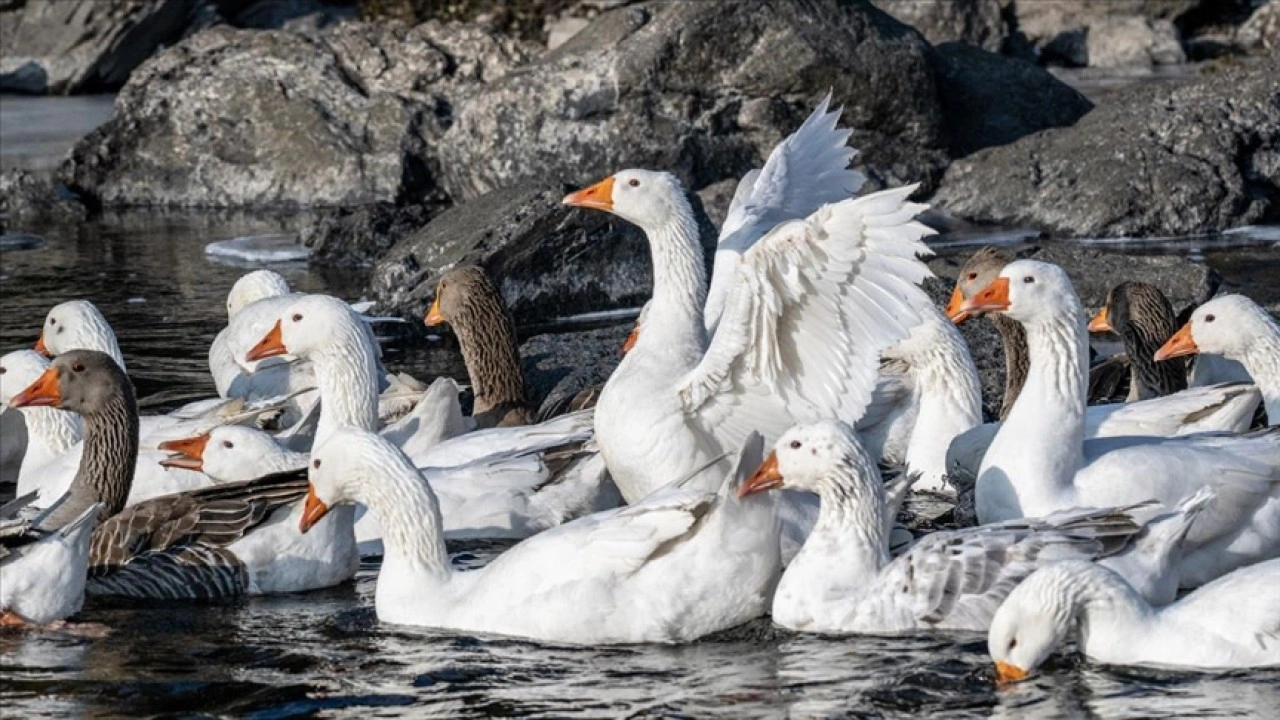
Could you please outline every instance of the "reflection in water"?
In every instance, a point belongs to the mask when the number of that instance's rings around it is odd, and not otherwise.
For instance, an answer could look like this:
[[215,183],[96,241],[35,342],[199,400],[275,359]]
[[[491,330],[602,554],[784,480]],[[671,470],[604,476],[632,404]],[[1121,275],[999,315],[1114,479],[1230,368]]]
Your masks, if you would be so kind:
[[[41,718],[203,714],[272,718],[302,716],[455,718],[509,716],[556,717],[918,717],[979,718],[1264,717],[1279,707],[1280,671],[1254,672],[1221,676],[1093,669],[1072,656],[1057,659],[1028,683],[996,692],[982,637],[824,638],[773,630],[763,621],[694,645],[603,648],[556,647],[507,639],[460,636],[378,625],[371,612],[377,564],[366,564],[351,585],[308,594],[199,605],[160,605],[139,609],[91,604],[80,620],[109,627],[106,637],[60,632],[0,633],[0,705],[8,717]],[[205,242],[239,236],[296,231],[296,219],[135,215],[88,224],[76,231],[48,232],[40,248],[0,254],[0,350],[31,346],[49,306],[74,296],[93,299],[115,325],[135,384],[153,406],[168,406],[212,392],[204,358],[208,345],[225,320],[225,292],[244,269],[214,264],[202,254]],[[407,341],[422,334],[416,326],[404,326],[386,354],[393,366],[428,380],[439,372],[459,373],[457,356]],[[282,271],[297,289],[357,298],[364,279],[356,272],[319,272],[295,265]],[[482,565],[505,545],[472,543],[452,547],[456,564]]]

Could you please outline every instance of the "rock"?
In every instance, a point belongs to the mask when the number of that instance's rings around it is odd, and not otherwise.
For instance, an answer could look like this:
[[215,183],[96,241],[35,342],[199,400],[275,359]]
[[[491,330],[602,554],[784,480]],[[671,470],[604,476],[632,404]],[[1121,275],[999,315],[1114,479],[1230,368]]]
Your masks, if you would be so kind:
[[950,135],[950,152],[955,157],[964,157],[982,148],[1002,145],[1047,128],[1069,126],[1090,110],[1093,105],[1079,93],[1034,64],[997,55],[963,43],[947,43],[936,47],[936,69],[940,99]]
[[1271,0],[1256,9],[1248,19],[1238,30],[1236,36],[1236,41],[1242,48],[1253,51],[1264,51],[1275,52],[1280,46],[1280,3],[1275,0]]
[[1134,16],[1112,16],[1098,19],[1090,26],[1085,39],[1085,64],[1091,67],[1118,67],[1178,64],[1186,61],[1186,56],[1181,46],[1179,32],[1170,20],[1155,20]]
[[[643,305],[652,291],[652,276],[648,243],[640,229],[607,213],[566,207],[560,202],[571,187],[532,184],[495,191],[447,210],[425,227],[399,241],[376,266],[371,277],[371,292],[381,307],[413,318],[424,314],[442,272],[460,263],[479,263],[497,283],[518,325],[579,313]],[[691,196],[709,254],[717,235],[695,197]]]
[[279,31],[250,31],[218,26],[194,35],[139,68],[118,97],[113,119],[81,141],[62,170],[67,184],[106,206],[150,205],[219,207],[240,206],[266,207],[337,206],[421,198],[432,192],[427,146],[438,133],[436,114],[449,106],[448,96],[460,87],[496,78],[524,57],[522,46],[471,26],[447,26],[432,22],[409,28],[397,24],[345,22],[312,37]]
[[707,186],[697,192],[699,198],[712,223],[718,228],[722,228],[740,179],[730,178]]
[[344,21],[356,19],[360,14],[355,4],[340,4],[327,0],[221,0],[219,4],[221,12],[233,26],[242,28],[263,29],[282,29],[294,32],[314,32]]
[[496,82],[475,89],[454,104],[451,125],[439,145],[440,186],[455,200],[475,197],[501,187],[556,178],[580,185],[627,166],[668,168],[693,189],[740,174],[760,164],[774,144],[795,128],[829,88],[844,107],[843,123],[855,129],[850,142],[861,151],[857,160],[874,179],[893,184],[932,179],[945,163],[945,133],[929,58],[929,46],[915,33],[866,4],[821,0],[803,4],[719,0],[693,3],[645,3],[606,12],[563,45]]
[[1280,220],[1280,58],[1244,62],[1185,81],[1140,86],[1115,94],[1073,126],[1030,135],[1008,145],[983,150],[952,163],[933,202],[970,221],[1019,226],[1029,225],[1055,234],[1081,236],[1169,236],[1219,231],[1234,226]]
[[0,233],[10,228],[19,230],[53,224],[82,221],[87,215],[86,209],[73,194],[64,188],[24,170],[5,170],[0,175]]
[[557,19],[547,24],[547,46],[549,50],[554,49],[562,45],[590,24],[590,19],[582,17],[566,17]]
[[431,216],[432,208],[422,205],[397,206],[391,203],[383,202],[335,211],[305,228],[299,235],[299,242],[313,251],[311,259],[314,264],[337,266],[359,266],[370,265],[403,237],[425,225]]
[[583,390],[605,382],[621,360],[621,348],[633,326],[632,321],[614,326],[580,332],[535,335],[522,343],[520,350],[527,389],[533,407],[539,407],[548,402],[565,401]]
[[54,93],[59,94],[112,91],[123,85],[131,72],[158,48],[179,38],[194,12],[195,4],[186,0],[28,0],[0,14],[0,92]]
[[1088,64],[1087,37],[1095,26],[1101,27],[1114,17],[1135,17],[1150,20],[1174,21],[1198,7],[1204,0],[1054,0],[1050,2],[1029,2],[1025,1],[1011,3],[1019,38],[1027,43],[1043,60],[1081,66]]
[[1002,15],[1004,5],[1009,4],[1007,0],[932,0],[928,2],[917,0],[872,0],[873,4],[902,22],[915,28],[933,45],[956,41],[973,45],[995,52],[999,52],[1007,34],[1007,27]]

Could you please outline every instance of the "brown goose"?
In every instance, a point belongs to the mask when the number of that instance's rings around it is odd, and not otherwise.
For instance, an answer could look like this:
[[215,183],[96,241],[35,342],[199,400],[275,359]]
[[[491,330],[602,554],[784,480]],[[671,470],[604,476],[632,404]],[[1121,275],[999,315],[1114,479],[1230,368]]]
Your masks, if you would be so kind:
[[501,295],[481,268],[474,266],[461,266],[446,273],[439,282],[435,299],[424,320],[426,325],[435,326],[448,323],[457,335],[475,397],[473,415],[479,428],[500,426],[506,427],[530,424],[534,420],[528,399],[513,322]]
[[1120,336],[1124,344],[1128,363],[1131,373],[1129,400],[1143,400],[1172,394],[1187,389],[1186,363],[1178,359],[1160,363],[1155,362],[1153,355],[1177,330],[1178,324],[1172,307],[1162,292],[1151,284],[1128,280],[1117,285],[1109,292],[1103,307],[1090,321],[1088,329],[1092,333],[1112,332]]
[[77,349],[57,357],[43,375],[11,401],[14,406],[53,406],[73,411],[84,417],[85,445],[79,470],[63,502],[43,523],[51,527],[62,526],[95,503],[103,503],[102,520],[94,532],[90,549],[87,594],[138,599],[193,599],[303,590],[339,584],[353,575],[358,561],[352,529],[338,522],[314,541],[296,531],[307,486],[304,470],[275,474],[245,482],[160,497],[125,508],[137,455],[139,422],[133,388],[127,376],[109,354]]

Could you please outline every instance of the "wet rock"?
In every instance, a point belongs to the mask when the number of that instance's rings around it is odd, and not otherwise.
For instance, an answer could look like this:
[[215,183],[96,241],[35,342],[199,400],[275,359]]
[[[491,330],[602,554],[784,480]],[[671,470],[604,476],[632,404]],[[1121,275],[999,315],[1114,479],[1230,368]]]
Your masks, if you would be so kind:
[[968,220],[1007,225],[1029,225],[1057,234],[1080,236],[1167,236],[1217,231],[1235,226],[1280,220],[1280,58],[1245,62],[1178,83],[1153,84],[1116,93],[1070,128],[1054,129],[1026,137],[1006,146],[984,149],[951,165],[933,202]]
[[1256,9],[1248,19],[1237,31],[1236,40],[1240,47],[1252,51],[1275,52],[1280,46],[1280,2],[1272,0]]
[[1113,18],[1122,17],[1141,18],[1154,21],[1172,21],[1197,8],[1204,0],[1054,0],[1050,2],[1013,2],[1011,7],[1020,39],[1024,40],[1041,59],[1050,62],[1081,66],[1089,64],[1088,38],[1097,27],[1105,34],[1115,31],[1103,29]]
[[338,210],[325,216],[303,230],[299,237],[300,243],[313,250],[312,263],[339,266],[358,266],[371,264],[402,238],[424,226],[432,215],[432,207],[417,204],[401,206],[384,202]]
[[723,226],[730,205],[738,184],[739,179],[731,178],[710,185],[697,192],[700,200],[712,223],[718,228]]
[[1091,67],[1118,67],[1178,64],[1186,61],[1186,56],[1181,46],[1179,32],[1170,20],[1155,20],[1134,16],[1114,16],[1099,19],[1090,26],[1084,42],[1085,64]]
[[873,4],[902,22],[915,28],[933,45],[956,41],[973,45],[995,52],[999,51],[1007,35],[1007,26],[1002,16],[1003,6],[1010,4],[1007,0],[933,0],[927,3],[916,0],[873,0]]
[[926,43],[917,34],[866,4],[819,0],[809,3],[723,2],[647,3],[606,12],[560,47],[498,81],[469,93],[454,105],[451,124],[440,144],[440,184],[454,200],[478,196],[499,187],[556,177],[580,185],[626,166],[669,168],[693,188],[740,175],[763,158],[776,142],[796,127],[828,88],[845,107],[843,123],[855,129],[851,142],[861,150],[858,160],[873,177],[895,183],[931,179],[945,163],[945,134]]
[[622,359],[621,348],[633,326],[632,321],[614,326],[578,332],[535,335],[522,343],[520,352],[527,390],[533,407],[566,401],[581,391],[604,383]]
[[87,214],[86,209],[75,196],[66,189],[45,178],[34,175],[27,171],[14,169],[0,173],[0,233],[10,229],[19,230],[51,224],[74,222],[84,219]]
[[219,207],[238,206],[269,207],[336,206],[420,198],[431,191],[426,148],[436,134],[437,113],[459,87],[492,79],[525,57],[519,45],[475,27],[427,23],[411,28],[395,24],[345,22],[312,37],[279,31],[250,31],[221,26],[196,34],[140,67],[119,95],[113,119],[78,143],[62,172],[68,184],[106,206],[151,205]]
[[[577,313],[642,305],[653,289],[648,243],[640,229],[607,213],[566,207],[560,201],[572,187],[531,184],[495,191],[445,211],[425,227],[400,240],[374,268],[370,290],[380,306],[413,318],[425,313],[441,273],[462,262],[480,264],[494,278],[519,325]],[[713,248],[716,234],[695,196],[691,195],[705,244]]]
[[179,38],[193,15],[197,4],[187,0],[27,0],[0,12],[0,92],[52,93],[59,94],[111,91],[123,85],[131,72],[158,48]]
[[936,68],[940,99],[950,135],[950,152],[955,157],[963,157],[982,148],[1003,145],[1046,128],[1070,126],[1093,107],[1086,98],[1042,69],[1030,63],[994,54],[964,43],[948,43],[936,47]]

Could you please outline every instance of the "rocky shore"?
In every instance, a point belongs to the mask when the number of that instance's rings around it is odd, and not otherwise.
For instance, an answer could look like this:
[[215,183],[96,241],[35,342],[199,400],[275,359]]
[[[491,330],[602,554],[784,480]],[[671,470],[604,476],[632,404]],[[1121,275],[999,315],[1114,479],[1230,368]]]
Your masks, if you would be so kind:
[[[558,202],[564,192],[627,166],[661,167],[678,175],[704,210],[703,236],[710,244],[737,182],[831,90],[858,154],[853,162],[874,188],[919,182],[918,196],[936,206],[939,229],[997,225],[1040,233],[1039,252],[1068,266],[1092,303],[1121,275],[1153,280],[1177,298],[1189,297],[1203,270],[1182,261],[1081,254],[1054,239],[1107,236],[1175,236],[1280,222],[1280,0],[866,0],[643,2],[624,0],[200,0],[0,0],[0,92],[59,93],[118,91],[113,117],[77,144],[53,178],[7,172],[0,180],[0,213],[10,228],[75,221],[107,208],[227,208],[282,212],[305,209],[319,219],[298,230],[316,263],[371,267],[370,293],[390,311],[419,316],[443,270],[459,262],[479,262],[497,279],[518,320],[529,324],[568,313],[636,306],[650,287],[647,249],[637,229],[603,214],[566,211]],[[616,362],[617,332],[585,335],[584,363]],[[1081,92],[1070,82],[1100,73],[1121,83]],[[980,358],[985,380],[995,384],[1000,358]],[[934,262],[941,277],[955,272],[952,259]]]

